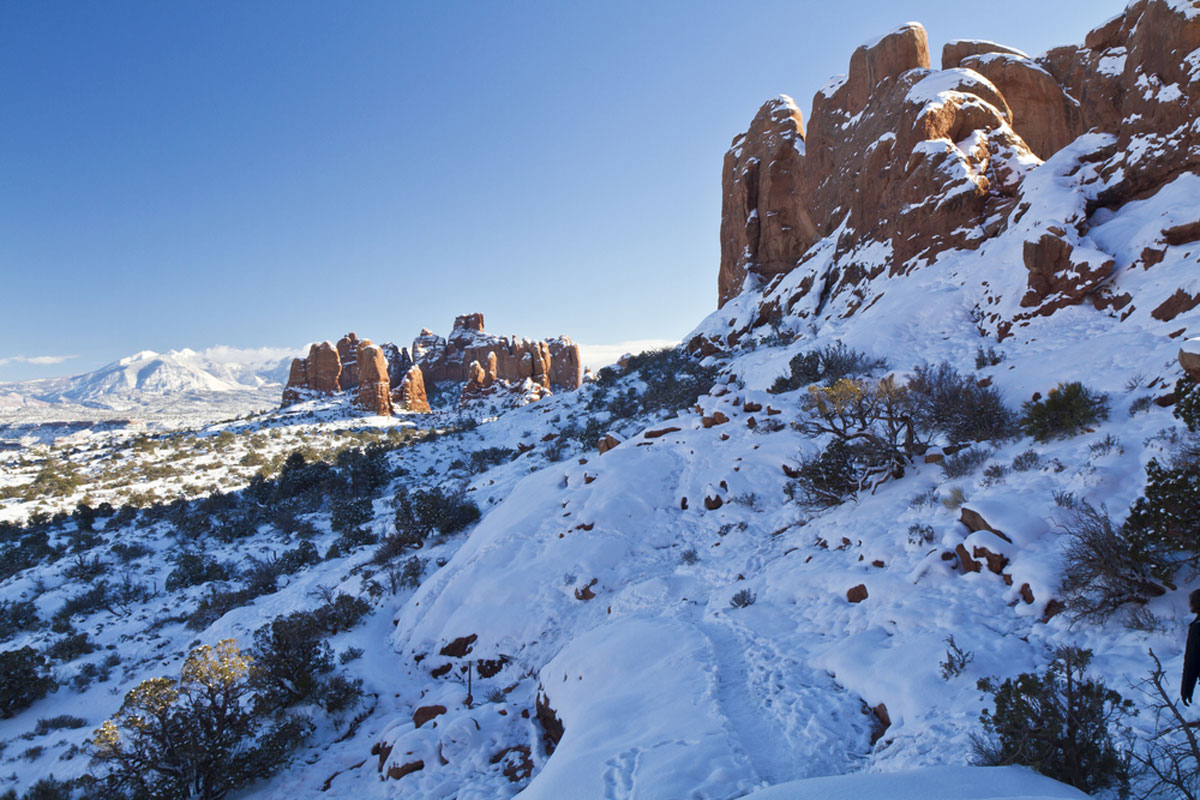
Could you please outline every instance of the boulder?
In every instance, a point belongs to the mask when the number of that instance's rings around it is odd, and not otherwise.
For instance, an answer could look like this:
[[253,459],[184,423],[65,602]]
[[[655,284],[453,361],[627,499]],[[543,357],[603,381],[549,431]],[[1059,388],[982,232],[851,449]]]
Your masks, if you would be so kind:
[[447,708],[443,705],[431,705],[417,708],[412,715],[412,720],[416,728],[419,728],[427,722],[443,714],[447,713]]
[[848,602],[856,604],[861,602],[868,598],[869,595],[866,587],[864,584],[860,584],[853,587],[847,591],[846,595]]

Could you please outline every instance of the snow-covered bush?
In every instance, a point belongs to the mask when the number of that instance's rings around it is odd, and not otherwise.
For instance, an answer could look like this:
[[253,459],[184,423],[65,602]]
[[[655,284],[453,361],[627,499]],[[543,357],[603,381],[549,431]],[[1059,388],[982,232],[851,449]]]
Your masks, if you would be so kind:
[[789,362],[789,374],[778,378],[770,388],[771,393],[781,393],[794,390],[818,382],[823,382],[831,385],[844,378],[868,374],[874,370],[887,368],[886,359],[875,358],[846,346],[840,340],[831,345],[797,354]]
[[1130,603],[1143,603],[1146,599],[1165,593],[1159,582],[1166,578],[1160,566],[1165,561],[1149,541],[1131,542],[1123,528],[1114,525],[1105,507],[1096,508],[1084,500],[1076,504],[1068,521],[1062,526],[1069,540],[1064,553],[1062,588],[1070,613],[1077,618],[1090,621],[1102,621]]
[[16,601],[0,600],[0,640],[7,639],[19,632],[36,629],[44,624],[37,614],[36,607],[32,601]]
[[[852,495],[869,487],[872,491],[883,482],[903,475],[913,458],[926,450],[927,444],[916,427],[909,392],[889,376],[881,380],[843,378],[830,386],[809,385],[805,406],[809,416],[798,425],[809,436],[827,436],[833,440],[817,460],[800,464],[802,488],[806,493],[812,488],[831,502],[838,487],[853,484]],[[819,480],[806,477],[806,470]]]
[[479,520],[480,511],[477,505],[460,494],[444,492],[440,487],[410,493],[402,486],[393,499],[396,540],[401,547],[420,547],[429,535],[436,531],[445,536],[453,535]]
[[273,720],[252,707],[251,658],[240,651],[235,641],[227,638],[213,647],[205,645],[192,650],[182,666],[179,680],[164,677],[147,679],[129,692],[117,714],[98,728],[91,740],[93,764],[104,772],[96,777],[103,796],[118,798],[191,797],[217,799],[255,779],[275,773],[286,761],[290,753],[311,729],[311,723],[302,717],[286,716]]
[[755,603],[757,598],[756,594],[747,589],[741,589],[731,597],[730,604],[732,608],[745,608]]
[[985,462],[992,453],[988,448],[971,448],[945,458],[941,461],[941,467],[946,477],[953,479],[972,474]]
[[209,582],[227,580],[232,577],[232,571],[229,565],[219,562],[210,556],[188,551],[183,551],[176,554],[172,559],[174,567],[167,577],[164,584],[166,590],[170,592],[193,586],[202,585]]
[[1153,458],[1146,466],[1147,480],[1143,495],[1132,506],[1122,531],[1134,549],[1160,558],[1150,563],[1167,579],[1180,565],[1195,570],[1200,569],[1200,445],[1189,443],[1175,453],[1165,466]]
[[919,426],[931,433],[942,433],[952,442],[987,441],[1008,438],[1016,433],[1016,416],[1004,403],[999,391],[993,386],[982,386],[972,377],[962,375],[946,362],[936,365],[925,364],[916,367],[907,387],[914,409],[914,416]]
[[299,703],[316,702],[328,711],[339,711],[356,701],[361,689],[341,675],[331,675],[335,666],[332,648],[323,638],[325,631],[320,619],[312,612],[299,611],[279,617],[256,631],[254,635],[253,668],[249,681],[257,692],[256,703],[259,710],[270,714]]
[[1174,393],[1176,400],[1173,412],[1174,416],[1184,422],[1187,426],[1189,431],[1194,432],[1200,429],[1200,391],[1197,391],[1197,382],[1189,376],[1185,376],[1177,381]]
[[1040,441],[1077,435],[1084,428],[1108,418],[1108,399],[1106,394],[1098,393],[1079,382],[1069,382],[1052,388],[1044,399],[1036,396],[1022,405],[1020,424],[1025,433]]
[[1117,743],[1127,732],[1121,721],[1132,712],[1133,703],[1087,674],[1091,651],[1073,647],[1058,648],[1044,674],[1024,673],[999,683],[988,677],[977,682],[980,690],[992,695],[995,709],[982,711],[980,719],[986,735],[973,738],[977,763],[989,766],[1022,764],[1091,794],[1111,786],[1124,794],[1129,782],[1129,755]]
[[[716,368],[705,366],[689,356],[680,348],[665,348],[647,351],[629,358],[625,366],[610,366],[600,370],[595,385],[591,410],[599,410],[606,407],[615,418],[625,418],[662,411],[673,412],[693,405],[699,396],[710,389],[716,377]],[[610,399],[609,393],[621,379],[636,374],[645,386],[639,391],[630,386],[624,393],[614,392]]]
[[7,718],[57,689],[57,683],[50,673],[45,657],[29,646],[14,650],[0,652],[0,717]]

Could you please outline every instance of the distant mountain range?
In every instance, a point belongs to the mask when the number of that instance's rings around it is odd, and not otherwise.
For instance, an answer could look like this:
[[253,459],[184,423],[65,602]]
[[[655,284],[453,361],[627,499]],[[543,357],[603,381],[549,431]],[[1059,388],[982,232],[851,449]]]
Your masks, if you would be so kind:
[[282,359],[267,357],[257,360],[237,362],[217,360],[187,348],[160,353],[145,350],[80,375],[0,384],[0,410],[6,411],[61,406],[78,406],[91,409],[114,411],[164,410],[177,403],[188,405],[211,400],[219,405],[243,402],[258,403],[260,397],[277,394],[287,378],[290,356]]

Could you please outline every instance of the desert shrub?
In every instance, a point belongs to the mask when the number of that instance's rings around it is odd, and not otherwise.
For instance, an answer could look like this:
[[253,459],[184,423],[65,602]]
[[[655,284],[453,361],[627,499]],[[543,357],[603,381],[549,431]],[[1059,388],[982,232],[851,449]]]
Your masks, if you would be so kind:
[[1059,385],[1049,391],[1045,399],[1033,398],[1022,405],[1020,424],[1025,433],[1040,441],[1077,435],[1084,428],[1108,418],[1108,399],[1106,394],[1094,392],[1078,381]]
[[7,639],[19,632],[35,630],[44,624],[37,614],[36,607],[32,601],[24,600],[11,601],[5,600],[0,600],[0,639]]
[[973,473],[985,462],[991,454],[991,450],[984,448],[971,448],[953,455],[945,457],[941,463],[942,470],[947,478],[959,478]]
[[101,580],[88,589],[68,597],[52,617],[53,621],[60,626],[76,615],[85,615],[93,613],[99,610],[113,611],[110,596],[110,587],[108,582]]
[[685,550],[681,553],[681,562],[686,565],[693,565],[699,562],[699,557],[697,551],[694,547],[692,547]]
[[1015,471],[1022,472],[1038,468],[1040,465],[1040,457],[1036,451],[1032,449],[1028,449],[1014,457],[1010,467]]
[[151,554],[153,550],[144,544],[137,542],[129,543],[121,542],[117,542],[111,545],[110,550],[121,562],[127,564],[141,557]]
[[984,468],[981,484],[985,486],[991,486],[1001,483],[1007,476],[1009,472],[1009,467],[1002,464],[992,464]]
[[1111,787],[1121,790],[1128,786],[1128,758],[1113,739],[1125,733],[1120,723],[1132,710],[1132,702],[1085,673],[1092,657],[1091,651],[1072,647],[1057,648],[1050,664],[1043,674],[1025,673],[998,683],[993,679],[980,679],[978,687],[992,696],[995,709],[983,711],[980,719],[986,735],[973,740],[977,762],[989,766],[1024,764],[1047,776],[1069,784],[1089,794]]
[[1005,405],[999,392],[994,386],[981,386],[974,378],[960,374],[946,362],[934,366],[926,364],[917,367],[907,386],[914,408],[914,417],[920,427],[929,432],[943,434],[952,442],[989,441],[1007,438],[1016,433],[1016,416]]
[[335,635],[340,632],[354,628],[370,610],[370,606],[365,600],[343,593],[339,593],[327,603],[317,609],[313,613],[320,628],[328,635]]
[[164,585],[166,590],[172,592],[185,588],[202,585],[214,581],[225,581],[233,577],[230,565],[219,562],[214,558],[205,554],[188,551],[182,551],[172,558],[173,568],[166,578]]
[[957,510],[965,503],[966,499],[964,492],[961,487],[951,487],[946,496],[940,498],[939,502],[948,510]]
[[309,612],[296,612],[276,619],[256,631],[254,635],[254,670],[250,679],[256,690],[260,709],[271,712],[296,704],[316,699],[325,676],[334,669],[333,653],[328,643],[321,638],[322,632],[314,615]]
[[82,632],[69,635],[59,640],[46,649],[46,654],[52,659],[62,662],[69,662],[97,650],[99,646],[89,640],[87,634]]
[[396,535],[407,546],[420,547],[428,536],[436,531],[445,536],[455,534],[477,521],[481,516],[477,505],[460,494],[448,493],[437,487],[427,490],[420,490],[410,493],[403,486],[397,493],[393,500]]
[[778,378],[769,390],[774,393],[781,393],[819,382],[824,382],[831,385],[844,378],[868,374],[874,370],[887,368],[886,359],[872,357],[862,352],[847,347],[839,340],[833,344],[796,354],[789,362],[789,374]]
[[68,729],[77,729],[88,725],[85,719],[66,714],[53,717],[40,719],[36,723],[34,730],[34,734],[40,736],[57,730]]
[[361,527],[370,521],[373,516],[373,504],[370,496],[348,496],[342,495],[334,498],[331,503],[331,511],[330,526],[336,532],[343,532]]
[[510,461],[515,453],[513,449],[505,447],[487,447],[471,452],[469,459],[471,473],[477,473],[482,472],[491,467]]
[[0,718],[8,718],[49,693],[57,689],[57,684],[50,672],[45,657],[29,646],[15,650],[0,652]]
[[326,554],[325,558],[335,558],[349,553],[358,548],[376,544],[379,540],[379,536],[364,528],[352,528],[343,532],[334,540]]
[[204,645],[190,652],[177,680],[163,677],[146,680],[130,691],[116,715],[98,727],[91,740],[94,765],[104,771],[96,778],[108,796],[142,798],[197,797],[215,800],[252,781],[273,774],[286,762],[291,750],[311,731],[311,723],[299,717],[283,717],[273,721],[251,708],[251,659],[239,651],[234,640],[225,640],[213,647]]
[[977,348],[975,359],[975,369],[982,369],[989,366],[993,366],[997,365],[1003,361],[1005,357],[1003,353],[995,350],[992,346],[988,346],[986,349],[981,346]]
[[730,601],[731,608],[745,608],[755,603],[757,598],[755,594],[748,589],[742,589],[733,595]]
[[839,439],[835,439],[826,445],[818,455],[800,460],[796,463],[792,474],[796,475],[793,483],[789,485],[789,492],[793,498],[806,505],[817,507],[831,507],[840,504],[859,490],[858,475],[853,459],[854,455],[851,446]]
[[[680,348],[666,348],[644,352],[628,359],[625,367],[614,365],[600,369],[588,407],[593,411],[607,409],[613,419],[631,418],[639,414],[678,410],[693,405],[699,396],[710,389],[717,375],[717,368],[706,366],[689,356]],[[621,378],[637,374],[643,385],[638,387],[630,386],[624,392],[612,391]]]
[[952,634],[944,640],[947,646],[946,656],[940,664],[939,671],[942,678],[947,681],[962,674],[968,664],[974,660],[974,652],[962,650],[955,641]]
[[193,630],[204,630],[229,611],[246,605],[253,601],[258,595],[245,589],[221,590],[213,588],[211,592],[202,598],[194,611],[187,616],[186,627]]
[[931,525],[915,523],[908,528],[907,539],[908,543],[913,546],[921,546],[931,544],[934,540],[935,536],[935,532]]
[[1102,621],[1129,603],[1142,603],[1150,597],[1162,595],[1165,591],[1159,583],[1167,578],[1161,567],[1163,560],[1159,554],[1148,548],[1149,542],[1131,542],[1122,528],[1114,525],[1105,507],[1096,508],[1084,500],[1076,504],[1068,521],[1062,525],[1068,541],[1064,554],[1062,589],[1070,612],[1077,618],[1090,621]]
[[910,393],[890,377],[879,380],[842,378],[831,386],[809,385],[805,406],[808,416],[799,423],[800,430],[810,436],[828,435],[845,447],[829,454],[845,459],[834,471],[844,478],[847,468],[856,487],[855,493],[869,487],[872,492],[885,481],[903,476],[914,457],[927,449],[927,441],[920,436],[915,423]]

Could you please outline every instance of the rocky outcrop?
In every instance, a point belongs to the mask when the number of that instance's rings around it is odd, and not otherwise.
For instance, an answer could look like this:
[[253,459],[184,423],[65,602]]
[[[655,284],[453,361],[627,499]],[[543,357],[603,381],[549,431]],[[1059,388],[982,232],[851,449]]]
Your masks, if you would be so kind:
[[392,391],[392,401],[394,409],[417,413],[429,413],[431,409],[427,399],[422,372],[419,366],[411,364],[396,389]]
[[424,328],[413,342],[412,353],[389,342],[378,346],[349,332],[334,345],[329,342],[311,345],[308,357],[293,360],[282,400],[283,407],[316,396],[352,390],[356,406],[375,414],[388,415],[394,409],[420,413],[430,412],[425,382],[453,381],[465,383],[464,401],[503,392],[508,403],[532,402],[555,390],[573,390],[581,386],[583,374],[578,346],[565,336],[541,341],[494,336],[485,332],[482,313],[457,316],[450,336],[444,339]]
[[778,97],[760,110],[747,133],[736,138],[726,158],[723,183],[722,258],[719,280],[720,304],[737,293],[748,274],[768,279],[802,263],[814,242],[840,229],[833,256],[844,263],[838,271],[811,279],[802,291],[828,296],[854,287],[874,269],[856,264],[852,253],[876,243],[891,249],[890,271],[901,272],[912,258],[927,260],[949,247],[975,247],[984,237],[982,222],[1011,194],[1010,177],[1016,170],[1012,163],[1030,155],[1027,145],[1012,131],[1010,107],[993,84],[973,70],[930,71],[927,37],[921,26],[912,22],[854,52],[847,75],[817,92],[807,132],[792,101]]
[[[725,155],[718,306],[724,305],[748,284],[779,293],[763,302],[760,314],[726,333],[694,338],[688,349],[705,356],[735,344],[748,330],[783,316],[852,315],[881,297],[875,282],[917,270],[947,251],[975,249],[1014,228],[1024,240],[1025,295],[1009,293],[1009,304],[987,288],[980,331],[1005,336],[1012,327],[1093,297],[1114,272],[1116,262],[1087,239],[1088,219],[1094,212],[1148,196],[1185,171],[1200,172],[1200,4],[1194,0],[1136,0],[1122,14],[1089,33],[1083,45],[1057,48],[1035,58],[1005,45],[981,40],[953,40],[943,48],[940,71],[931,69],[925,29],[911,22],[854,51],[847,74],[834,79],[814,96],[807,127],[796,104],[783,95],[767,102]],[[1029,198],[1022,191],[1042,163],[1087,133],[1107,132],[1084,140],[1057,178],[1042,177]],[[1033,208],[1056,178],[1077,208]],[[1172,240],[1191,237],[1184,224]]]
[[357,341],[355,360],[357,367],[357,394],[356,399],[359,407],[371,414],[389,417],[392,413],[391,394],[387,360],[382,349],[367,340]]
[[360,341],[354,332],[350,332],[338,341],[336,347],[341,366],[341,372],[339,382],[340,388],[345,390],[357,388],[359,382],[357,363]]
[[308,356],[302,359],[294,359],[289,372],[289,379],[283,393],[283,406],[287,406],[313,395],[327,395],[340,391],[341,362],[338,352],[330,342],[325,342],[311,345]]
[[[444,381],[465,383],[463,400],[478,399],[501,390],[540,396],[547,390],[575,390],[582,384],[582,372],[578,346],[565,336],[542,341],[495,336],[485,332],[483,314],[476,313],[457,317],[450,335],[444,339],[425,328],[415,340],[412,348],[413,358],[421,367],[425,380],[435,384]],[[524,385],[529,381],[534,388]]]
[[804,134],[801,113],[789,96],[780,96],[764,104],[752,122],[748,131],[735,139],[725,158],[723,173],[723,214],[721,222],[721,264],[719,287],[721,303],[739,293],[748,268],[753,267],[759,274],[770,275],[790,270],[803,253],[820,237],[806,207],[803,164]]

